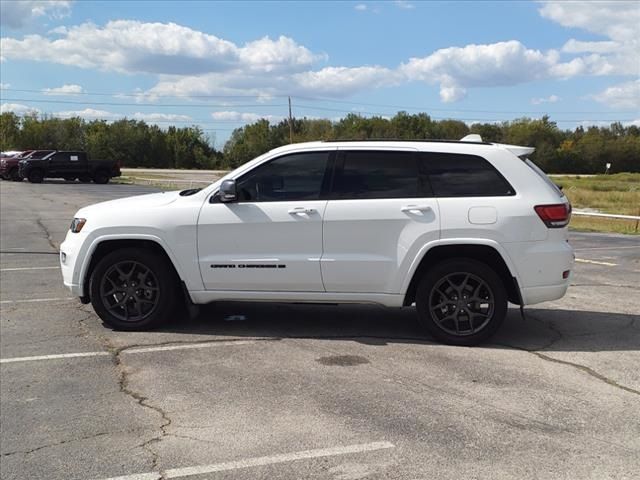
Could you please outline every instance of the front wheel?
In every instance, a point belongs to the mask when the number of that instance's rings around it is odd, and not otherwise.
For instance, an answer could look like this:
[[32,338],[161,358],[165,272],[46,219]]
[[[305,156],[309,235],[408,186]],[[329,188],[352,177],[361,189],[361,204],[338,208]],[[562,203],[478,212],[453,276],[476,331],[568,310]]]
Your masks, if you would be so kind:
[[416,298],[416,305],[420,324],[438,340],[446,344],[471,346],[476,345],[486,340],[496,332],[504,320],[507,310],[507,296],[504,284],[496,272],[487,265],[472,259],[453,259],[441,262],[428,271],[419,283]]
[[106,172],[102,170],[98,170],[94,175],[93,180],[96,184],[104,184],[108,183],[110,178],[108,172]]
[[22,181],[22,177],[19,175],[19,171],[17,167],[16,169],[15,167],[11,169],[8,175],[8,179],[12,181]]
[[91,302],[96,312],[105,323],[118,330],[147,330],[165,323],[173,313],[176,302],[176,296],[179,291],[175,276],[169,264],[163,257],[145,250],[134,248],[127,248],[112,252],[100,260],[92,273],[89,286]]
[[44,174],[42,170],[38,169],[35,169],[28,173],[28,181],[31,183],[42,183],[44,179]]

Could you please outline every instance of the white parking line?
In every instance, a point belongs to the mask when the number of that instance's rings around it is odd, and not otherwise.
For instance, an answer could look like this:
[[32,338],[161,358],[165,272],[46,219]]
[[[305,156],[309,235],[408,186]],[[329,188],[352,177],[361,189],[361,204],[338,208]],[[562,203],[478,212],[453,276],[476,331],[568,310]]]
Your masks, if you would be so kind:
[[37,356],[23,357],[19,357],[0,359],[0,364],[8,363],[36,361],[61,359],[83,357],[107,356],[111,353],[102,351],[100,352],[84,352],[78,353],[60,354]]
[[[119,354],[135,354],[157,352],[164,351],[198,349],[242,345],[249,345],[257,343],[257,340],[240,340],[236,341],[219,341],[195,343],[166,345],[145,347],[138,347],[122,350]],[[0,364],[22,362],[53,360],[72,358],[84,357],[107,356],[112,354],[110,352],[100,351],[86,352],[23,357],[17,357],[0,359]]]
[[609,262],[599,261],[584,259],[576,258],[575,261],[579,263],[592,264],[596,265],[609,266],[617,266],[618,264]]
[[[320,449],[315,449],[268,456],[258,457],[207,465],[171,469],[165,470],[163,478],[176,478],[249,468],[308,459],[320,458],[387,449],[396,447],[390,442],[382,441],[372,443],[351,445]],[[102,480],[154,480],[160,477],[160,472],[148,472],[150,473],[135,474],[108,478]]]
[[69,300],[73,300],[75,297],[55,297],[51,298],[39,298],[35,299],[13,300],[6,300],[0,301],[0,304],[4,304],[25,303],[34,303],[54,301]]
[[609,250],[630,249],[635,249],[640,248],[640,245],[632,245],[630,246],[622,246],[600,247],[590,247],[576,248],[573,250],[577,251],[598,250]]
[[8,268],[4,268],[0,269],[0,272],[17,271],[39,270],[52,270],[54,269],[59,270],[61,266],[53,266],[49,267],[28,267]]

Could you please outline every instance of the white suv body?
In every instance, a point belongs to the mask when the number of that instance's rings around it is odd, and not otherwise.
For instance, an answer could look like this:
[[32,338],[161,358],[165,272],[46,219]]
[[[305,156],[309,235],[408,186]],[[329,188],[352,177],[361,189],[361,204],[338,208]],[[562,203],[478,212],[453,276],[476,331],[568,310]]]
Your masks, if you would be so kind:
[[[106,322],[120,328],[145,328],[144,318],[154,317],[153,324],[169,304],[148,305],[169,293],[167,287],[159,294],[162,272],[148,275],[137,269],[132,275],[156,286],[142,292],[131,289],[122,273],[101,268],[100,275],[111,276],[92,289],[92,276],[101,260],[119,250],[143,250],[161,258],[184,286],[188,302],[200,304],[223,300],[348,303],[375,303],[394,308],[416,303],[421,278],[443,260],[468,259],[487,265],[499,276],[510,301],[524,306],[562,297],[567,290],[574,257],[566,238],[570,206],[565,196],[531,162],[517,158],[533,151],[529,148],[476,142],[382,141],[298,143],[275,149],[245,164],[209,186],[197,192],[165,192],[105,202],[80,209],[60,251],[64,284],[83,300],[105,304],[95,309]],[[441,290],[479,293],[480,283],[462,287],[460,278]],[[459,342],[455,338],[437,337],[447,342],[470,344],[486,338],[486,334],[473,336],[473,331]],[[447,318],[450,309],[463,308],[457,293],[441,298],[453,303],[442,310]],[[127,307],[126,295],[135,302],[139,294],[147,303]],[[484,302],[476,321],[493,306]],[[176,282],[174,296],[183,293]],[[564,218],[553,218],[564,208]],[[476,270],[473,279],[485,277]],[[123,321],[108,317],[110,311]],[[461,328],[456,317],[455,332]],[[453,323],[445,329],[451,334]]]

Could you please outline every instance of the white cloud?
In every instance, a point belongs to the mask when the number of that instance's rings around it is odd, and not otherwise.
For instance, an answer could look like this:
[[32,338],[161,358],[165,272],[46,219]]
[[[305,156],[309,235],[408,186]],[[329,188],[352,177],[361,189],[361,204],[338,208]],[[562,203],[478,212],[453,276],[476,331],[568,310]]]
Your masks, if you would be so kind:
[[541,53],[541,51],[528,49],[518,41],[509,41],[491,44],[477,45],[468,45],[464,47],[451,47],[438,50],[424,58],[412,58],[400,67],[407,79],[424,81],[430,83],[439,83],[441,100],[445,102],[457,101],[465,96],[467,88],[474,87],[515,85],[546,77],[549,73],[549,69],[559,60],[556,52]]
[[531,99],[531,103],[534,105],[538,105],[546,103],[555,103],[559,101],[560,101],[560,97],[556,95],[553,94],[547,97],[533,98]]
[[51,0],[47,1],[41,0],[32,0],[10,1],[5,0],[0,2],[0,25],[12,28],[21,28],[35,18],[46,15],[52,18],[59,19],[69,15],[72,2],[64,0]]
[[354,7],[355,10],[360,11],[366,11],[368,8],[366,4],[356,4]]
[[572,2],[555,0],[544,2],[539,11],[542,16],[556,22],[565,27],[579,28],[594,33],[599,34],[620,42],[637,39],[640,33],[640,4],[636,1],[592,1]]
[[84,93],[84,89],[80,85],[74,84],[64,84],[63,86],[54,88],[46,88],[41,91],[46,95],[69,95],[80,94]]
[[634,120],[626,122],[623,122],[623,126],[627,127],[629,126],[633,126],[640,127],[640,118]]
[[562,48],[562,52],[568,54],[588,54],[573,59],[564,66],[559,66],[555,73],[559,76],[590,75],[632,75],[637,76],[640,71],[640,4],[636,1],[622,1],[608,2],[596,1],[588,2],[546,1],[539,10],[542,16],[569,28],[577,28],[603,36],[608,40],[598,41],[581,41],[573,38],[567,41]]
[[0,90],[4,90],[9,89],[11,85],[8,83],[0,83]]
[[177,122],[187,122],[192,121],[192,117],[187,115],[179,114],[155,113],[147,113],[137,112],[129,117],[138,120],[142,120],[149,123],[160,122],[160,123]]
[[284,71],[297,71],[307,68],[315,61],[326,59],[326,55],[313,53],[288,37],[281,36],[276,40],[265,37],[241,46],[214,36],[173,23],[147,23],[131,20],[117,20],[108,22],[103,28],[89,22],[58,31],[63,38],[52,39],[39,35],[27,35],[21,40],[10,38],[2,38],[1,48],[5,59],[21,59],[43,61],[79,67],[126,73],[146,73],[184,75],[192,75],[215,72],[225,72],[239,69],[265,72]]
[[258,114],[257,113],[230,111],[219,111],[211,113],[212,118],[217,121],[222,121],[244,123],[251,123],[261,119],[266,119],[270,121],[280,121],[283,117],[279,116]]
[[562,48],[562,51],[568,53],[597,53],[601,54],[614,52],[620,48],[621,44],[614,41],[580,41],[573,39],[571,39],[566,42]]
[[416,8],[415,7],[415,5],[410,2],[406,0],[394,0],[394,5],[399,8],[403,9],[407,9],[407,10]]
[[[327,67],[317,71],[309,71],[292,75],[292,83],[288,88],[299,94],[309,94],[339,96],[346,96],[367,88],[376,88],[398,84],[401,78],[396,71],[380,66],[364,66],[360,67]],[[281,87],[285,92],[288,85],[282,85]]]
[[17,115],[25,115],[38,114],[40,111],[36,108],[21,104],[11,103],[4,103],[0,105],[0,113],[11,112],[15,113]]
[[605,104],[610,107],[614,108],[634,110],[640,111],[640,80],[635,80],[612,86],[597,94],[592,95],[589,97],[599,102]]
[[119,118],[122,116],[119,114],[107,111],[94,109],[90,108],[87,108],[83,110],[61,111],[52,113],[53,117],[66,118],[73,118],[78,117],[89,120],[94,120],[98,119],[103,120],[114,120]]

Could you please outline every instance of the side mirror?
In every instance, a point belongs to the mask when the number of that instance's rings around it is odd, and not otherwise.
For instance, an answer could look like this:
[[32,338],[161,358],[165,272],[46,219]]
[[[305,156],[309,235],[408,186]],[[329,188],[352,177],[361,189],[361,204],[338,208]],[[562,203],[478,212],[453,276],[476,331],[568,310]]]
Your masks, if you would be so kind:
[[223,203],[228,203],[237,201],[236,180],[230,179],[222,182],[219,193],[220,201]]

